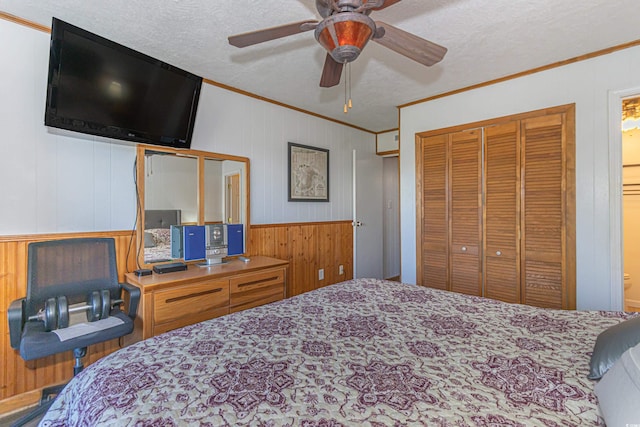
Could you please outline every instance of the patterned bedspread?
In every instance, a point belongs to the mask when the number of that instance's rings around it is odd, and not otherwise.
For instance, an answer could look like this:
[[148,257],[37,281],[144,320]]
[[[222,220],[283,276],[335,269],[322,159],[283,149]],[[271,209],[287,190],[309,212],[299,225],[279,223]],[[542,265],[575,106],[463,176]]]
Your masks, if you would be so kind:
[[626,317],[624,313],[557,311],[510,304],[404,284],[371,279],[361,279],[330,286],[280,302],[193,325],[132,345],[104,358],[85,369],[64,390],[42,421],[43,426],[74,425],[92,426],[177,425],[270,425],[336,426],[345,425],[516,426],[602,425],[592,383],[587,377],[590,353],[598,333]]

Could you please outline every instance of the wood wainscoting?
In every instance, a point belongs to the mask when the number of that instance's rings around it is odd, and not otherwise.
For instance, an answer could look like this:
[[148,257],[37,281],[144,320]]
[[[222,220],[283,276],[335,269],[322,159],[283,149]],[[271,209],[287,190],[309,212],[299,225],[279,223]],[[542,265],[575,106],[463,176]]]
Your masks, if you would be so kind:
[[[289,273],[287,287],[287,298],[319,288],[353,278],[353,232],[352,221],[343,221],[308,223],[256,225],[251,225],[249,233],[249,246],[251,251],[250,255],[263,255],[289,261]],[[319,280],[318,270],[324,269],[324,280]],[[340,275],[339,265],[343,266],[344,273]]]
[[[130,230],[129,231],[97,232],[12,236],[0,236],[0,349],[2,353],[0,368],[0,416],[27,404],[35,404],[39,397],[37,391],[44,387],[68,381],[73,375],[73,357],[71,352],[64,353],[32,361],[25,362],[10,345],[7,317],[7,311],[11,301],[26,296],[27,266],[27,246],[31,242],[77,237],[111,237],[115,238],[119,278],[123,283],[125,273],[136,269],[136,246],[135,235]],[[351,221],[333,222],[257,225],[249,226],[247,245],[250,249],[249,256],[264,255],[289,261],[287,297],[294,296],[321,287],[353,278],[353,232]],[[84,360],[87,365],[120,348],[119,339],[101,344],[90,346]],[[318,269],[324,269],[324,281],[318,278]],[[339,265],[343,266],[344,274],[339,274]]]
[[[115,241],[119,280],[124,283],[124,273],[136,269],[135,236],[131,231],[114,231],[112,232],[97,232],[54,234],[11,236],[0,236],[0,350],[2,354],[0,366],[0,414],[14,410],[13,403],[19,401],[12,397],[58,383],[63,383],[72,378],[74,361],[72,352],[63,353],[27,362],[22,359],[17,351],[11,348],[8,328],[7,311],[11,302],[26,295],[27,279],[27,245],[32,242],[67,238],[88,237],[113,237]],[[118,339],[90,346],[84,361],[87,365],[120,348]]]

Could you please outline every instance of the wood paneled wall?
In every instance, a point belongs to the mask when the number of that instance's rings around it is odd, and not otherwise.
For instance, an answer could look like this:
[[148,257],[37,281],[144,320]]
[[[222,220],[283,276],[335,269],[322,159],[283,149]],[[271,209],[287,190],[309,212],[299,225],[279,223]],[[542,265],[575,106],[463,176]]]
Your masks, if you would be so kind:
[[[11,301],[26,296],[27,260],[27,246],[31,242],[76,237],[115,237],[119,280],[124,282],[124,273],[136,269],[136,242],[130,231],[105,232],[12,236],[0,236],[0,349],[2,356],[0,367],[0,414],[14,409],[14,401],[23,402],[19,396],[50,385],[68,381],[73,375],[73,357],[71,352],[60,354],[26,363],[10,345],[7,317],[7,311]],[[288,296],[294,296],[321,287],[353,278],[353,233],[351,221],[262,225],[250,226],[248,237],[249,255],[266,255],[289,261]],[[118,339],[90,347],[84,361],[86,365],[120,348]],[[324,269],[324,280],[318,280],[318,269]],[[31,393],[27,403],[35,403],[36,394]],[[339,274],[339,265],[344,266],[344,274]]]
[[[67,381],[73,376],[73,358],[72,351],[32,361],[26,362],[20,357],[18,351],[11,349],[7,317],[8,308],[11,302],[26,295],[27,277],[27,246],[31,242],[77,237],[111,237],[115,239],[119,279],[124,282],[124,273],[135,269],[135,237],[131,231],[104,232],[57,234],[13,236],[0,236],[0,347],[2,364],[0,362],[0,414],[12,408],[1,400],[50,385]],[[86,365],[120,348],[118,339],[101,344],[90,346],[84,361]]]
[[[287,296],[293,296],[325,286],[353,278],[353,229],[351,221],[289,224],[251,225],[249,233],[249,239],[250,255],[260,255],[269,256],[289,261],[289,270]],[[324,280],[318,280],[318,269],[324,269]],[[339,275],[339,265],[344,266],[344,274]]]

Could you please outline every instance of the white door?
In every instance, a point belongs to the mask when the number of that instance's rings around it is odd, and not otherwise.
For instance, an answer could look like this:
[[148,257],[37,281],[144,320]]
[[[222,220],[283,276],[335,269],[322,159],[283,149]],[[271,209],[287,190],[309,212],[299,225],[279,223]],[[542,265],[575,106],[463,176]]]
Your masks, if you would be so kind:
[[354,278],[383,278],[383,165],[382,158],[374,154],[353,150],[353,183],[354,201],[353,212],[354,234]]

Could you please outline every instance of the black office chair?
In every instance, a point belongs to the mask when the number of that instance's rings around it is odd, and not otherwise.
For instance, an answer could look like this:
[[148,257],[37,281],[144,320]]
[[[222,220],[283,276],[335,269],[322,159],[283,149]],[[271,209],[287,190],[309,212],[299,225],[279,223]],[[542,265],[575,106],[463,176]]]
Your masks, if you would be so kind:
[[[8,311],[11,347],[20,351],[21,358],[28,361],[62,352],[73,350],[75,359],[74,376],[83,369],[82,359],[86,354],[87,346],[121,337],[132,332],[140,295],[139,289],[129,284],[118,284],[114,238],[74,238],[52,241],[30,243],[28,250],[28,276],[26,297],[12,302]],[[39,407],[13,424],[22,425],[44,413],[65,385],[44,388]],[[124,303],[122,289],[128,292],[128,313],[121,312],[120,305]]]

